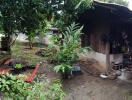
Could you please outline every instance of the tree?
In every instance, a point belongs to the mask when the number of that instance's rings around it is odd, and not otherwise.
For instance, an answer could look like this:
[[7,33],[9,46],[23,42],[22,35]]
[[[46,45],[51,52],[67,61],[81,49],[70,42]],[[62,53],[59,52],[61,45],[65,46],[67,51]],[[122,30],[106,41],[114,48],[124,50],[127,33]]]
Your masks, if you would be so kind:
[[[32,42],[34,38],[37,29],[38,30],[40,26],[41,23],[41,26],[44,25],[44,21],[46,13],[44,13],[48,10],[45,10],[46,6],[46,1],[42,0],[4,0],[0,1],[0,24],[1,28],[0,29],[3,30],[5,37],[9,38],[7,43],[9,47],[8,47],[10,50],[10,46],[12,38],[12,37],[16,32],[20,33],[21,32],[27,35],[29,40],[30,48],[32,48]],[[42,23],[43,21],[43,25]]]
[[42,1],[44,0],[25,0],[25,2],[23,2],[23,10],[22,10],[20,15],[21,19],[20,22],[21,24],[19,30],[20,31],[28,36],[28,38],[27,38],[29,42],[30,49],[32,49],[32,45],[34,38],[37,34],[41,24],[41,28],[43,24],[44,27],[45,25],[44,21],[45,19],[46,14],[45,11],[45,5],[46,3]]
[[[68,26],[75,21],[76,21],[77,17],[78,14],[81,13],[90,7],[91,7],[92,1],[93,0],[59,0],[60,1],[59,4],[56,4],[58,5],[54,7],[59,8],[55,10],[57,11],[53,11],[57,13],[55,14],[59,16],[55,16],[55,19],[57,19],[56,22],[55,26],[59,26],[60,28],[60,25],[63,29],[65,26]],[[52,5],[53,7],[55,6],[53,5]],[[58,0],[54,0],[57,1],[58,1]]]
[[127,1],[129,0],[98,0],[101,1],[109,3],[115,3],[121,5],[123,5],[127,7],[129,2]]
[[20,7],[21,2],[19,5],[20,0],[1,0],[0,3],[0,29],[4,32],[5,38],[6,41],[4,45],[7,46],[7,50],[10,51],[10,48],[12,40],[12,36],[15,32],[16,34],[17,25],[19,21],[16,21],[19,19],[17,19],[18,17],[19,9],[21,6]]
[[44,28],[45,28],[47,19],[49,22],[54,16],[54,19],[58,21],[58,20],[63,22],[64,25],[69,25],[75,20],[77,16],[76,15],[81,12],[85,9],[90,6],[91,2],[91,0],[1,0],[0,3],[0,29],[4,31],[5,37],[9,38],[8,39],[8,43],[10,49],[10,44],[12,39],[12,35],[16,33],[16,32],[20,33],[21,32],[27,35],[29,40],[30,48],[32,48],[32,43],[36,34],[37,33]]

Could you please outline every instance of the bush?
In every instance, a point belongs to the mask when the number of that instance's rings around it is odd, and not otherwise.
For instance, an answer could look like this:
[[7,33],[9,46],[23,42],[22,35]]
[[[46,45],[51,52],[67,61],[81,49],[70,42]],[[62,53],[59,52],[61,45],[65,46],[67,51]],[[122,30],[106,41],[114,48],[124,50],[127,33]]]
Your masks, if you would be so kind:
[[59,80],[56,80],[50,83],[48,81],[36,82],[35,82],[31,84],[24,82],[20,77],[18,81],[18,77],[24,76],[22,75],[17,76],[9,74],[8,74],[6,75],[1,75],[0,78],[0,89],[3,94],[4,94],[3,98],[5,99],[3,100],[62,100],[65,95],[64,91],[62,90],[62,86]]
[[62,86],[59,80],[55,80],[50,83],[46,82],[44,82],[35,83],[35,85],[34,85],[30,94],[27,98],[27,100],[63,100],[63,98],[65,95],[64,91],[62,90]]
[[64,33],[63,34],[63,42],[62,44],[58,44],[59,49],[58,50],[57,55],[56,53],[55,59],[58,65],[56,66],[55,66],[54,70],[57,72],[66,73],[70,71],[71,71],[72,68],[70,67],[79,59],[79,55],[78,55],[81,48],[80,42],[81,43],[80,39],[81,31],[83,27],[81,27],[77,24],[74,23],[72,24],[68,27],[66,27],[66,29]]
[[18,81],[17,76],[15,76],[11,74],[6,74],[8,75],[1,75],[0,78],[0,89],[3,94],[4,92],[4,98],[8,99],[6,98],[12,98],[14,100],[24,100],[27,95],[28,97],[28,95],[30,91],[29,87],[30,88],[31,88],[31,84],[27,83],[22,80],[19,79]]

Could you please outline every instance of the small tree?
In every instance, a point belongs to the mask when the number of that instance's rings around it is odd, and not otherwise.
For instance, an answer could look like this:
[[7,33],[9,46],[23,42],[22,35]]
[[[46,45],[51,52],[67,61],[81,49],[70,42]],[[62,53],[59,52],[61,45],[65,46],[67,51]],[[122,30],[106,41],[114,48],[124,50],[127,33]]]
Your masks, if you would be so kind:
[[23,3],[23,9],[21,13],[21,25],[19,30],[21,31],[28,36],[29,43],[30,49],[32,49],[32,45],[34,38],[36,36],[36,32],[37,34],[39,29],[40,29],[40,25],[42,29],[42,24],[44,29],[45,23],[44,25],[45,15],[45,7],[44,9],[45,3],[43,3],[43,0],[32,0],[28,1],[28,0],[27,1]]

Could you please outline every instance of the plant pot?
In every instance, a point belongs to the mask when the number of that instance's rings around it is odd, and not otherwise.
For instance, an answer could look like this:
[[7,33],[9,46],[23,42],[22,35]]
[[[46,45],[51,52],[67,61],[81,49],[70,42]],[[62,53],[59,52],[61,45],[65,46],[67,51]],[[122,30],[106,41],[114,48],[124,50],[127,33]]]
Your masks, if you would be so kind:
[[17,74],[19,74],[25,71],[26,70],[24,70],[21,68],[17,69],[19,68],[14,68],[12,71],[12,73]]
[[82,73],[80,66],[80,65],[75,64],[77,65],[73,65],[72,72],[73,75],[78,76],[76,75],[81,75]]
[[82,75],[82,71],[72,71],[72,74],[75,76]]
[[62,78],[65,79],[71,79],[72,77],[72,71],[69,72],[61,73]]

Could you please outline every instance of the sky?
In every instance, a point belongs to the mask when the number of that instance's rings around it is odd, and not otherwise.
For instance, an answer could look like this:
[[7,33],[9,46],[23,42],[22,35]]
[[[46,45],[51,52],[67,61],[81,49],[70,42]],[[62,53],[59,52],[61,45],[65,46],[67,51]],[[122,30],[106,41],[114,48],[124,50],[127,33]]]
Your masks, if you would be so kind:
[[131,9],[132,11],[132,0],[128,0],[129,2],[129,9]]

